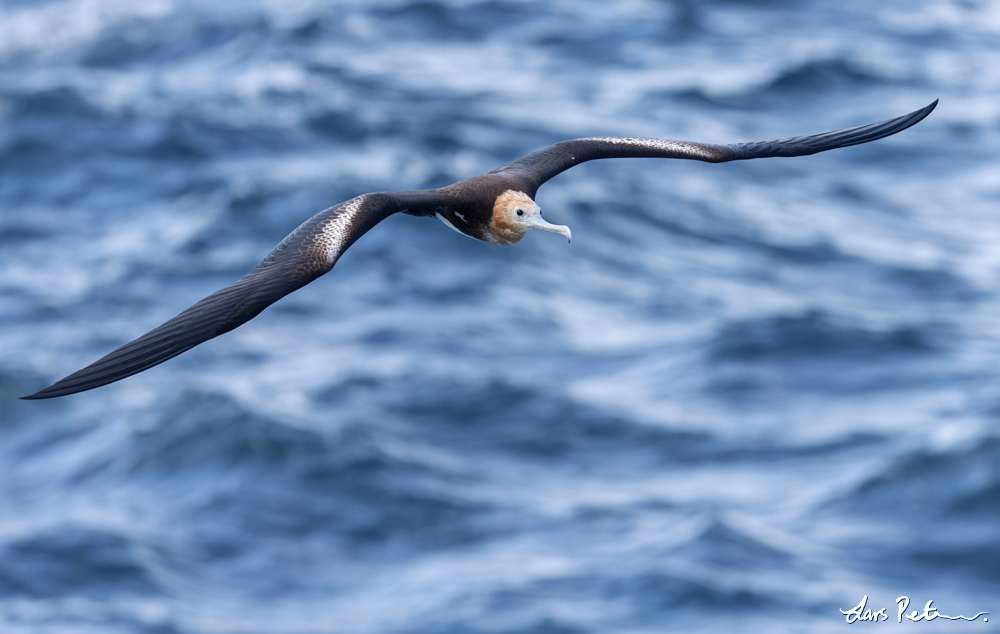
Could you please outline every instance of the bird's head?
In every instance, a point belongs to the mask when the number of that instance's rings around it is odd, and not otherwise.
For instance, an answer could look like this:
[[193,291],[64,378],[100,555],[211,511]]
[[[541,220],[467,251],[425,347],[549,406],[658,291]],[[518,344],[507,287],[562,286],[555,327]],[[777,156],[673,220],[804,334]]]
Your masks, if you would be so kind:
[[508,190],[498,196],[495,202],[490,226],[499,244],[504,245],[512,245],[516,243],[532,228],[555,233],[559,233],[571,240],[571,231],[567,226],[553,225],[542,219],[540,207],[525,193],[512,190]]

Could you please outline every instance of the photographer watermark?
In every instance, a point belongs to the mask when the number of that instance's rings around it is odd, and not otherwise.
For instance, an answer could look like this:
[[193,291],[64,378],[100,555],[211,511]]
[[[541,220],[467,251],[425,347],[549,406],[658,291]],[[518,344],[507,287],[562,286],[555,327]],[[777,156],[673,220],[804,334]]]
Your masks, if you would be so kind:
[[[939,612],[937,608],[933,607],[933,600],[927,600],[922,612],[915,610],[907,614],[906,612],[910,604],[910,598],[904,595],[896,598],[897,610],[897,622],[902,623],[904,619],[914,622],[925,621],[932,621],[936,619],[975,621],[981,617],[983,622],[988,622],[988,612],[980,612],[971,617],[961,615],[957,616],[950,616]],[[859,604],[848,610],[841,609],[840,612],[846,616],[846,622],[850,624],[860,621],[870,622],[889,621],[886,607],[875,610],[867,607],[868,596],[864,595]]]

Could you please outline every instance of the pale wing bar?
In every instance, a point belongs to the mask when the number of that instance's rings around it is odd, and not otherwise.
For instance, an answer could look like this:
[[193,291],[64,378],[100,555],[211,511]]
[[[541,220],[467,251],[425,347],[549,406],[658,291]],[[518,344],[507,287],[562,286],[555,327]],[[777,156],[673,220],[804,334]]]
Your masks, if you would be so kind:
[[100,387],[146,370],[245,323],[276,301],[316,279],[330,270],[342,253],[362,235],[389,215],[403,210],[441,204],[445,199],[433,192],[395,192],[364,195],[323,211],[309,219],[290,234],[251,272],[235,283],[210,295],[160,326],[51,386],[23,399],[41,399],[63,396]]

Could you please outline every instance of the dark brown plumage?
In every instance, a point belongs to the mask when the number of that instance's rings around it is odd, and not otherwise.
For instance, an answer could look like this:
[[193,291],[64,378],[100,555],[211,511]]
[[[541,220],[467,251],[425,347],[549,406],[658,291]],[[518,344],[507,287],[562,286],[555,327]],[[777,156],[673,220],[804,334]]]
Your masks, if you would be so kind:
[[234,284],[207,297],[160,326],[121,347],[83,369],[24,399],[52,398],[96,388],[146,370],[249,321],[269,305],[330,271],[343,253],[363,234],[390,215],[401,212],[421,216],[436,216],[457,231],[482,241],[505,245],[516,243],[530,227],[570,235],[568,228],[543,222],[534,199],[539,187],[554,176],[585,161],[608,158],[682,158],[716,163],[757,158],[802,156],[880,139],[908,128],[926,117],[937,105],[937,100],[926,107],[904,116],[877,123],[832,132],[772,141],[723,145],[625,137],[595,137],[561,142],[522,157],[485,175],[477,176],[437,190],[368,193],[316,214],[287,236],[256,268]]

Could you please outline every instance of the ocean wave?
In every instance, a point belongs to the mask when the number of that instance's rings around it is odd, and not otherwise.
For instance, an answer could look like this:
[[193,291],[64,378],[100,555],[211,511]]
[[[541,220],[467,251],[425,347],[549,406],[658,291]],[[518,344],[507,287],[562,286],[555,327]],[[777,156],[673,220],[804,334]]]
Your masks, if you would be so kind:
[[[323,3],[62,0],[0,7],[0,528],[0,629],[107,631],[609,631],[830,630],[861,595],[927,592],[943,612],[962,598],[985,610],[996,593],[996,264],[995,248],[996,10],[984,6],[927,1],[884,5],[751,2],[558,2],[407,0]],[[568,170],[538,192],[547,218],[574,228],[573,244],[534,234],[510,250],[473,242],[426,218],[393,217],[357,242],[329,275],[277,303],[253,322],[152,370],[91,392],[46,402],[16,399],[87,364],[248,272],[286,234],[316,212],[364,192],[446,186],[568,137],[630,135],[724,143],[777,138],[866,123],[913,110],[939,96],[942,102],[927,121],[888,140],[811,157],[710,165],[692,161],[599,161]]]
[[878,357],[884,361],[892,355],[927,354],[936,350],[933,331],[925,327],[897,327],[885,332],[875,332],[862,328],[839,324],[829,316],[817,311],[802,315],[774,317],[726,326],[711,345],[709,354],[713,360],[754,361],[820,356],[829,357]]

